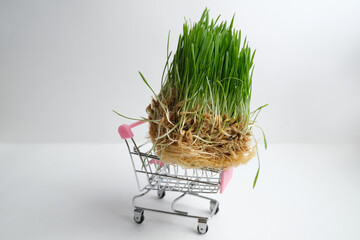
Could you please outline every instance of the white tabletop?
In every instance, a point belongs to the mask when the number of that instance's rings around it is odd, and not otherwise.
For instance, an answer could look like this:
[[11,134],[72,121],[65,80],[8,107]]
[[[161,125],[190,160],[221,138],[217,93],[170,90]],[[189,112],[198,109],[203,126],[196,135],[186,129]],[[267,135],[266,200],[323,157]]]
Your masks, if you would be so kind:
[[[132,166],[124,144],[0,144],[0,239],[162,239],[198,239],[200,235],[196,233],[197,220],[188,218],[149,212],[145,212],[145,220],[141,225],[134,223],[133,218],[132,196],[138,193]],[[207,195],[220,200],[220,212],[208,222],[209,230],[203,239],[360,239],[360,173],[360,151],[357,145],[306,145],[274,144],[266,151],[261,151],[261,171],[256,188],[252,190],[252,181],[257,169],[257,163],[254,159],[248,164],[235,169],[233,177],[224,194]],[[142,202],[150,207],[167,207],[176,194],[170,192],[161,200],[157,199],[154,192],[150,197]],[[189,196],[178,207],[190,211],[194,206],[208,210],[208,205]]]

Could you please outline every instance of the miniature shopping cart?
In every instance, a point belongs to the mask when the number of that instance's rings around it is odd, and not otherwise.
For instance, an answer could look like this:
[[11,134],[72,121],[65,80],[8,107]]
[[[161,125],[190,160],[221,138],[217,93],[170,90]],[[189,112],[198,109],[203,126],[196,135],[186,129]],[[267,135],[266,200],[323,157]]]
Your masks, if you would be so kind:
[[[208,230],[207,222],[219,211],[219,201],[199,194],[209,194],[222,193],[232,176],[233,169],[225,170],[197,169],[187,169],[175,164],[164,163],[159,157],[155,155],[151,148],[147,151],[142,150],[145,144],[137,145],[134,139],[134,135],[131,129],[145,122],[141,121],[130,125],[124,124],[120,126],[118,130],[121,138],[125,140],[130,156],[135,174],[138,187],[141,193],[133,197],[132,201],[134,208],[134,218],[135,222],[141,224],[144,220],[144,211],[150,211],[169,214],[198,219],[198,224],[197,229],[200,234],[205,234]],[[210,201],[210,210],[208,216],[203,216],[193,215],[175,208],[175,203],[188,194],[197,197],[205,199]],[[179,192],[181,194],[171,202],[171,211],[159,209],[155,209],[135,204],[136,199],[142,197],[152,190],[157,191],[157,195],[160,199],[164,197],[167,191]]]

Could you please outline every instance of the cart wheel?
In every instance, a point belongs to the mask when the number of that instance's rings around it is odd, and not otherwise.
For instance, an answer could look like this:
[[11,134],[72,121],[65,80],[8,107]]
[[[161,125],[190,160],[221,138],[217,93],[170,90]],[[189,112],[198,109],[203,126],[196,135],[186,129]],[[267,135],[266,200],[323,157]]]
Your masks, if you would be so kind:
[[134,221],[139,224],[141,224],[144,220],[144,210],[140,209],[135,209],[134,212]]
[[164,189],[159,189],[157,192],[158,198],[161,199],[165,197],[166,193]]
[[206,223],[206,227],[201,227],[199,224],[197,227],[197,231],[201,234],[206,234],[208,230],[208,226]]
[[208,229],[207,220],[205,219],[198,219],[198,223],[197,230],[200,234],[204,234],[207,233]]
[[[210,205],[210,211],[211,213],[216,205],[216,202],[211,202]],[[216,209],[214,214],[216,215],[219,211],[219,203]]]
[[215,216],[219,211],[219,206],[218,206],[215,211]]

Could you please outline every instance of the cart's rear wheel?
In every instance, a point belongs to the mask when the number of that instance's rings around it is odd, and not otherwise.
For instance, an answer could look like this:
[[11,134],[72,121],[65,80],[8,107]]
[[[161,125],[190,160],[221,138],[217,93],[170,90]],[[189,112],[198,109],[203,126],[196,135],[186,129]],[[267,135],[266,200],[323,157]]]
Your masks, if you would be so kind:
[[216,215],[219,211],[219,203],[218,205],[216,201],[211,201],[210,204],[210,211],[211,213],[216,206],[216,209],[214,213]]
[[159,199],[161,199],[165,197],[166,193],[164,189],[158,189],[157,194]]
[[218,206],[215,211],[215,216],[219,211],[219,206]]
[[134,221],[139,224],[141,224],[144,220],[144,210],[140,209],[135,209],[134,212]]

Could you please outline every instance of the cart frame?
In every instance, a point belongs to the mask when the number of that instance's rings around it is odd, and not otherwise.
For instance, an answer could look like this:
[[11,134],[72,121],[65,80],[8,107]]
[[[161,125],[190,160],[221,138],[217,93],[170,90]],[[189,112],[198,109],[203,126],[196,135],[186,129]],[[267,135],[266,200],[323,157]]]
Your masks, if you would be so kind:
[[[205,234],[208,230],[208,226],[207,222],[219,211],[219,202],[215,199],[201,195],[199,194],[209,194],[222,193],[232,176],[233,169],[224,170],[202,169],[187,169],[175,164],[165,163],[153,152],[153,147],[147,151],[141,151],[146,144],[137,145],[134,139],[134,135],[131,129],[146,122],[140,121],[130,125],[124,124],[119,127],[118,131],[122,139],[124,139],[130,156],[138,188],[141,193],[132,197],[132,204],[134,208],[134,219],[136,223],[142,223],[144,220],[144,211],[150,211],[198,219],[197,231],[201,234]],[[159,199],[164,198],[166,191],[179,192],[180,196],[176,197],[171,204],[171,211],[167,211],[162,209],[158,209],[137,205],[136,200],[148,194],[152,190],[157,191],[157,195]],[[210,211],[208,215],[204,216],[190,214],[187,212],[176,209],[175,204],[186,195],[190,195],[210,201]],[[140,161],[135,161],[134,156],[138,157]],[[141,177],[144,179],[142,184]]]

